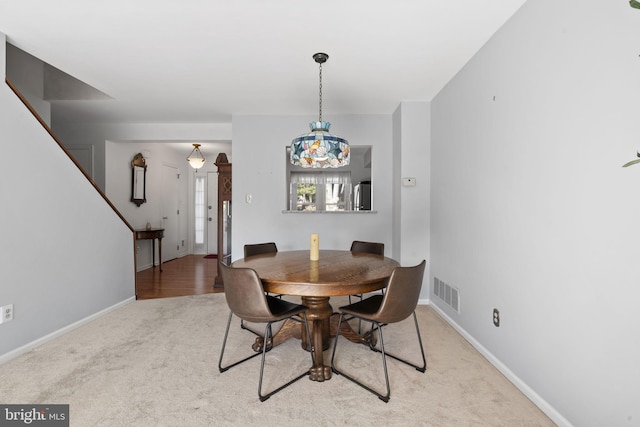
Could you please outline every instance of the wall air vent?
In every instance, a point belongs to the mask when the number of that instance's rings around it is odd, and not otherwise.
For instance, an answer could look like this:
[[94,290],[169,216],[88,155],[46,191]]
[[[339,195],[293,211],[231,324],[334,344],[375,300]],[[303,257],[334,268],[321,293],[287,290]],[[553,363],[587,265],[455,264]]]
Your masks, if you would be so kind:
[[433,293],[449,306],[459,313],[460,312],[459,297],[459,291],[458,289],[447,284],[443,281],[434,276],[434,282]]

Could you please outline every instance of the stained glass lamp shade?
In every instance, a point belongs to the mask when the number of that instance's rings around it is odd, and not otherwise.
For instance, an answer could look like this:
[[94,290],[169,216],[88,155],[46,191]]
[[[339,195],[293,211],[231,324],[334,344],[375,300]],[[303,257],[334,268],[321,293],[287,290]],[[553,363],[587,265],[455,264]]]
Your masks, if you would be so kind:
[[329,133],[330,122],[313,122],[309,125],[312,132],[294,138],[291,145],[290,160],[292,164],[308,168],[335,168],[348,165],[350,161],[350,152],[347,140]]
[[292,140],[290,154],[290,160],[291,164],[307,168],[335,168],[349,165],[350,159],[350,153],[349,144],[347,140],[329,133],[330,123],[322,121],[322,64],[327,61],[329,55],[322,53],[316,53],[313,57],[315,61],[319,64],[320,71],[319,76],[320,83],[319,100],[319,120],[310,124],[311,133],[300,135]]

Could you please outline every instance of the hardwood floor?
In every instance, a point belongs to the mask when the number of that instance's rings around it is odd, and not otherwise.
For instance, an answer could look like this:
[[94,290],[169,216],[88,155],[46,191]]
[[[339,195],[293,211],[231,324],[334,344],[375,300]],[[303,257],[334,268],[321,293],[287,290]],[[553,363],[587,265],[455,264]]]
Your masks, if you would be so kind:
[[146,299],[182,296],[220,292],[222,291],[213,288],[214,280],[217,273],[217,258],[204,258],[204,255],[189,255],[163,263],[163,272],[159,272],[159,267],[151,268],[136,273],[136,291],[137,299]]

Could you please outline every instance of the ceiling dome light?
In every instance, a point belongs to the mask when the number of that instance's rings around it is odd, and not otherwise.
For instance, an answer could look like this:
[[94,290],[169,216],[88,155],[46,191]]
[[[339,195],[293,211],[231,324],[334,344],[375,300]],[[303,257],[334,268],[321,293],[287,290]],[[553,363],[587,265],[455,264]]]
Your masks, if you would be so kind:
[[187,160],[192,168],[196,169],[196,171],[203,166],[206,160],[198,148],[202,145],[200,144],[193,143],[194,148],[190,154],[187,158]]

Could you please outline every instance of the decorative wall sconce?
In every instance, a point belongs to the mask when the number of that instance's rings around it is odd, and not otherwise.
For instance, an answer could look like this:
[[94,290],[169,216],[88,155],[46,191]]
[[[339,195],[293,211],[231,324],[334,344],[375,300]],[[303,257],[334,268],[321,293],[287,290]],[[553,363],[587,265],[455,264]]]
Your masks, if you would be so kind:
[[187,158],[187,160],[192,168],[196,169],[196,171],[203,166],[206,160],[198,148],[202,145],[200,144],[193,143],[194,148],[190,154]]

